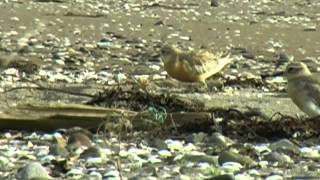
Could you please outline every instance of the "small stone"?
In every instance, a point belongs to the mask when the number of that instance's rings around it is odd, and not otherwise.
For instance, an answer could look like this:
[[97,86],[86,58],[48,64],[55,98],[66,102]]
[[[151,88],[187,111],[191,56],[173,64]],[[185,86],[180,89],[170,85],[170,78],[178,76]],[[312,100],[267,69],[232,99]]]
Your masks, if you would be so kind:
[[244,173],[242,174],[236,174],[234,177],[235,180],[253,180],[257,178],[255,178],[250,176],[250,175]]
[[240,172],[240,171],[243,167],[244,166],[237,162],[226,162],[222,164],[221,170],[228,173],[234,174],[238,172]]
[[272,152],[264,156],[264,160],[265,160],[271,163],[278,163],[278,165],[283,166],[281,165],[285,165],[289,163],[292,163],[293,161],[290,157],[282,153],[274,152]]
[[179,39],[187,41],[191,41],[191,37],[189,36],[179,36]]
[[87,174],[83,176],[80,180],[102,180],[102,175],[100,173],[96,172],[91,172],[88,176]]
[[279,52],[278,61],[283,62],[289,62],[290,60],[289,56],[284,52],[281,52],[280,54]]
[[215,176],[211,178],[209,179],[211,180],[235,180],[234,175],[230,174],[225,174],[221,175]]
[[255,59],[255,55],[254,54],[250,52],[245,52],[247,53],[243,53],[242,56],[247,59]]
[[168,148],[171,152],[175,151],[179,151],[183,149],[184,147],[183,148],[183,143],[181,141],[168,139],[168,140],[165,141],[166,145],[167,143]]
[[221,165],[227,162],[237,162],[241,164],[242,165],[251,167],[252,166],[256,164],[255,161],[250,158],[250,157],[239,154],[234,152],[228,151],[222,151],[224,152],[220,153],[218,160],[219,164]]
[[93,179],[91,180],[101,180],[102,179],[102,175],[98,172],[91,172],[90,174],[90,178],[95,178]]
[[218,0],[211,0],[211,4],[209,4],[213,7],[218,7],[219,5],[219,4]]
[[111,45],[112,47],[112,43],[110,42],[97,42],[97,47],[102,49],[106,49],[110,47]]
[[151,138],[153,139],[148,139],[149,145],[161,150],[162,149],[167,149],[168,147],[164,140],[159,138]]
[[10,161],[7,157],[3,156],[0,155],[0,165],[3,166],[7,166],[10,162]]
[[69,152],[68,151],[65,147],[58,144],[54,144],[50,146],[49,149],[49,153],[55,156],[67,157],[69,156]]
[[311,158],[315,158],[315,159],[319,158],[320,155],[319,154],[318,149],[315,149],[307,147],[304,147],[300,149],[301,153],[302,156],[304,157]]
[[186,154],[185,156],[184,154],[183,160],[191,162],[202,163],[200,162],[205,162],[211,164],[217,164],[217,159],[213,156],[207,155],[203,155],[199,154],[201,155]]
[[293,60],[293,56],[290,57],[286,54],[288,53],[282,52],[281,51],[278,55],[276,63],[276,67],[280,67],[279,66],[289,62]]
[[208,140],[207,143],[211,146],[219,148],[224,148],[228,147],[233,144],[235,143],[230,139],[231,138],[226,137],[221,134],[217,132],[215,133],[213,133],[209,138],[208,136]]
[[64,60],[60,59],[54,59],[54,61],[53,62],[58,65],[64,66],[65,64]]
[[72,150],[84,147],[88,147],[92,146],[92,142],[90,138],[85,134],[81,132],[74,132],[76,133],[72,133],[69,137],[67,143],[68,149]]
[[287,154],[288,153],[299,154],[300,152],[300,150],[298,146],[294,144],[290,141],[287,139],[282,139],[278,141],[271,144],[270,147],[270,148],[272,151],[283,152]]
[[172,153],[169,151],[164,149],[159,151],[158,150],[159,157],[163,159],[167,158],[172,156]]
[[311,26],[307,26],[307,27],[302,30],[304,31],[317,31],[316,25],[309,25]]
[[58,144],[60,146],[66,146],[66,140],[59,132],[55,132],[53,135],[53,139],[52,139],[54,143]]
[[156,26],[160,26],[164,25],[164,22],[161,20],[158,21],[153,24]]
[[122,73],[119,73],[114,76],[116,81],[116,82],[121,83],[125,82],[126,78],[127,79],[126,75]]
[[17,17],[11,17],[10,20],[12,21],[16,21],[17,22],[21,20]]
[[186,137],[187,142],[190,142],[194,144],[200,144],[198,145],[203,144],[204,144],[207,137],[207,134],[202,132],[198,133],[194,133],[191,135]]
[[101,166],[101,165],[104,161],[102,158],[98,157],[90,157],[86,159],[86,166],[89,167],[97,167]]
[[210,16],[212,15],[211,12],[207,11],[206,10],[205,15]]
[[78,168],[80,169],[75,169],[77,168],[73,169],[72,169],[65,174],[69,177],[78,177],[84,174],[82,169]]
[[120,176],[119,172],[115,170],[111,170],[111,171],[105,173],[103,176],[104,179],[119,179],[120,177],[118,176]]
[[23,47],[19,48],[18,53],[20,54],[24,54],[33,52],[33,48],[29,46],[25,45],[26,46],[21,46]]
[[282,176],[278,175],[273,175],[266,177],[266,179],[264,180],[283,180],[284,178]]
[[84,134],[90,138],[91,140],[93,139],[93,135],[89,130],[79,127],[74,127],[70,129],[65,133],[68,135],[74,134],[75,133],[79,133],[77,132]]
[[80,158],[86,159],[89,158],[101,157],[101,151],[97,148],[93,146],[90,147],[81,153]]
[[49,176],[47,171],[40,163],[36,162],[32,162],[23,167],[19,173],[20,179],[24,180],[37,179],[51,179],[51,177]]

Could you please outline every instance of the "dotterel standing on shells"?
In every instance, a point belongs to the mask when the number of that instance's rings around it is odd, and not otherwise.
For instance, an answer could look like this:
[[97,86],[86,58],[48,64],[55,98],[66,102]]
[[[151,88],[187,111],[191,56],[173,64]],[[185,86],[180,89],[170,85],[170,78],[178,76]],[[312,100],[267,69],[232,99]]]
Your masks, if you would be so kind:
[[192,51],[188,52],[184,52],[172,46],[166,45],[162,47],[161,52],[162,60],[164,64],[164,68],[169,75],[174,78],[180,81],[185,82],[202,82],[207,88],[206,79],[222,70],[232,60],[229,56],[222,53],[214,54],[207,51],[200,51],[196,52]]
[[299,62],[295,62],[288,65],[286,71],[286,75],[288,82],[287,90],[288,94],[292,100],[303,112],[312,117],[320,115],[320,80],[317,76],[312,74],[306,65],[306,64]]

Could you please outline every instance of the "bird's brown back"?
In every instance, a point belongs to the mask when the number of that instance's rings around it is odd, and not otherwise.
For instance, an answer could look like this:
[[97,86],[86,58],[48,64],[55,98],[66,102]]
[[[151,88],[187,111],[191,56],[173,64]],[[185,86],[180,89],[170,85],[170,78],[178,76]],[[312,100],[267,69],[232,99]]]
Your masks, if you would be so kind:
[[225,65],[231,62],[231,59],[227,56],[223,56],[223,54],[222,53],[216,54],[210,53],[206,51],[198,51],[200,52],[195,52],[183,53],[181,54],[180,58],[183,63],[187,65],[190,70],[191,73],[196,76],[202,76],[203,79],[206,79],[211,76],[222,70]]
[[210,53],[207,51],[197,51],[199,52],[192,51],[184,52],[176,48],[165,46],[162,50],[164,66],[169,75],[178,80],[188,82],[202,81],[203,82],[209,77],[220,71],[223,67],[231,61],[231,57],[230,59],[229,56],[223,56],[222,53],[216,54]]

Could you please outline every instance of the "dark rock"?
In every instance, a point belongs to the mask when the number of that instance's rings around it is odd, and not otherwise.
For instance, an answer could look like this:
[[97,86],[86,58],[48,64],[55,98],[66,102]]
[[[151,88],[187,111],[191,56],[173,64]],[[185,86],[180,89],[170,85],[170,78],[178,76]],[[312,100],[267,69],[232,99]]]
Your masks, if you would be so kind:
[[38,179],[50,179],[50,175],[49,177],[47,170],[38,162],[30,162],[21,169],[19,173],[18,173],[20,177],[19,179],[23,180]]
[[101,157],[101,153],[100,149],[99,149],[96,147],[92,146],[90,147],[84,151],[80,154],[80,158],[85,159],[90,158]]
[[250,52],[245,52],[247,53],[243,53],[242,56],[247,59],[255,59],[255,55]]
[[272,151],[283,152],[286,154],[288,153],[291,154],[291,153],[295,154],[299,154],[300,152],[300,151],[299,147],[291,142],[290,140],[286,139],[282,139],[278,141],[271,144],[270,147],[270,148]]
[[215,133],[213,133],[210,137],[209,135],[207,143],[211,146],[214,146],[221,149],[228,147],[233,144],[235,143],[230,139],[231,138],[226,137],[221,134],[217,132]]
[[290,59],[286,53],[285,52],[281,52],[280,54],[279,52],[278,61],[283,62],[289,62],[290,60]]
[[164,25],[164,22],[161,20],[158,21],[153,24],[156,26]]
[[55,156],[67,157],[69,156],[69,152],[68,151],[64,146],[58,144],[54,144],[50,146],[49,149],[49,154],[51,154]]
[[219,164],[221,165],[226,162],[237,162],[241,164],[242,165],[250,167],[255,165],[256,164],[255,161],[250,158],[250,157],[239,154],[234,152],[228,151],[222,151],[224,152],[220,153],[218,160]]
[[211,4],[209,4],[213,7],[218,7],[219,5],[219,4],[218,0],[211,0]]
[[288,55],[284,52],[280,52],[282,53],[279,53],[277,58],[276,65],[278,67],[282,65],[291,61],[291,60]]
[[221,175],[215,176],[213,177],[205,180],[234,180],[234,178],[235,180],[234,175],[230,174],[225,174]]
[[30,53],[33,52],[33,48],[29,46],[25,46],[21,47],[18,51],[18,53],[22,54],[26,53]]
[[186,154],[182,159],[185,161],[200,163],[201,162],[205,162],[211,164],[217,164],[217,160],[214,156],[206,155],[196,155]]
[[285,165],[289,163],[290,163],[291,160],[290,157],[285,155],[286,154],[276,152],[272,152],[268,154],[266,154],[263,158],[263,159],[271,163],[278,163],[278,165],[283,166],[281,165]]
[[72,128],[67,130],[66,134],[69,135],[79,132],[80,133],[82,133],[89,137],[92,141],[93,137],[93,135],[89,130],[79,127],[74,127]]
[[90,138],[84,133],[80,132],[75,132],[70,135],[68,139],[67,144],[69,150],[72,150],[83,147],[90,147],[92,146],[92,142]]
[[158,149],[167,149],[168,147],[168,146],[163,139],[157,138],[153,138],[149,140],[148,141],[150,146],[152,146]]

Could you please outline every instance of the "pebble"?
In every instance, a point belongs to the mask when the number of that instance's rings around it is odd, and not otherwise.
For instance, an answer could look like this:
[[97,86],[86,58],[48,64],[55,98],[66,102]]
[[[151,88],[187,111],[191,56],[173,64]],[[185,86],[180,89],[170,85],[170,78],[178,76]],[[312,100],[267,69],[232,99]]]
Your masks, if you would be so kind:
[[50,152],[49,153],[55,156],[68,157],[69,155],[69,151],[66,149],[67,148],[59,144],[54,144],[52,145],[51,145],[49,149],[50,149]]
[[266,177],[265,180],[283,180],[283,177],[279,175],[273,175]]
[[27,164],[20,170],[19,174],[20,178],[20,179],[24,180],[39,179],[51,179],[51,178],[48,174],[47,170],[38,162],[31,162]]
[[[32,36],[28,35],[24,37],[24,33],[28,34],[29,25],[24,23],[24,18],[13,16],[7,18],[9,23],[18,23],[19,28],[12,25],[8,27],[3,26],[5,19],[0,19],[0,43],[1,53],[11,53],[19,52],[18,56],[37,55],[44,64],[39,67],[38,75],[31,66],[27,78],[33,80],[48,80],[52,85],[60,81],[70,83],[82,83],[90,80],[105,85],[126,82],[132,75],[126,73],[124,69],[115,68],[114,62],[132,62],[131,56],[125,53],[135,50],[138,55],[135,59],[137,63],[131,67],[140,66],[143,59],[141,54],[156,54],[157,44],[169,40],[173,42],[178,41],[185,45],[196,48],[197,36],[191,36],[192,30],[174,23],[175,18],[182,22],[189,21],[200,21],[205,25],[210,17],[217,21],[236,23],[240,26],[252,22],[251,26],[266,28],[287,28],[289,23],[301,29],[301,34],[310,34],[318,30],[314,23],[318,18],[317,14],[311,14],[319,4],[315,0],[309,5],[310,11],[290,14],[296,8],[304,10],[303,3],[288,2],[267,0],[259,1],[237,1],[232,2],[213,0],[205,2],[205,10],[201,1],[194,5],[175,3],[171,4],[160,1],[136,3],[130,1],[126,2],[92,1],[84,3],[80,0],[79,3],[70,4],[66,3],[52,3],[56,9],[52,12],[42,8],[51,4],[47,2],[39,3],[9,2],[11,1],[0,2],[1,6],[12,7],[13,14],[16,7],[24,6],[26,10],[36,13],[33,21],[43,25],[44,33],[41,29]],[[107,152],[111,159],[114,154],[112,150],[106,148],[102,153],[101,146],[94,146],[94,139],[84,132],[67,134],[64,137],[69,137],[68,142],[56,143],[49,139],[42,139],[38,133],[28,137],[24,135],[0,136],[1,147],[0,164],[10,168],[14,165],[22,162],[28,167],[31,160],[38,160],[42,163],[49,163],[56,160],[54,156],[68,157],[74,155],[67,150],[85,147],[79,154],[83,159],[69,159],[68,163],[75,163],[71,169],[64,169],[63,176],[78,176],[83,179],[92,179],[94,175],[99,179],[120,178],[119,171],[112,169],[115,165],[106,163],[102,166],[98,166],[100,162],[105,162],[101,155]],[[210,136],[198,133],[194,138],[193,144],[188,144],[182,140],[173,139],[160,142],[147,150],[140,147],[128,148],[139,143],[121,143],[121,149],[126,158],[136,158],[139,163],[144,162],[143,166],[154,163],[169,163],[164,167],[151,167],[147,179],[158,179],[163,176],[173,180],[174,174],[187,179],[192,179],[196,176],[181,174],[183,167],[172,167],[175,160],[181,157],[191,166],[205,162],[214,164],[217,160],[230,159],[223,157],[223,153],[207,154],[206,150],[215,147],[228,148],[235,143],[225,134],[214,133]],[[319,157],[318,152],[312,147],[298,147],[289,140],[278,141],[257,151],[258,154],[262,153],[268,162],[259,159],[259,165],[264,164],[263,168],[270,168],[269,162],[275,162],[279,164],[292,161],[299,162],[292,154],[307,160]],[[225,75],[222,80],[229,78],[239,82],[260,76],[259,70],[273,68],[273,64],[262,63],[261,68],[252,62],[266,60],[266,56],[247,51],[247,47],[262,48],[254,44],[244,47],[246,51],[234,56],[236,63],[231,65],[233,69],[233,76]],[[224,42],[228,48],[243,45],[233,41],[233,37],[242,36],[245,31],[237,29],[227,24],[226,30],[222,30],[220,35],[220,29],[214,25],[210,32],[216,39],[214,48],[218,47],[218,42]],[[293,58],[285,54],[278,54],[282,49],[286,49],[286,53],[294,53],[287,41],[277,41],[277,31],[266,45],[273,56],[272,62],[277,61],[283,66]],[[0,88],[3,91],[20,85],[18,82],[25,72],[21,73],[26,65],[2,68]],[[85,17],[80,16],[75,18],[83,18],[103,16],[108,21],[95,24],[95,19],[88,24],[76,23],[74,28],[68,19],[73,18],[72,14],[65,19],[65,10],[79,8],[86,9]],[[221,165],[228,169],[234,168],[235,173],[239,168],[242,173],[234,175],[218,175],[219,179],[251,179],[246,173],[246,165],[238,162],[225,162]],[[137,42],[126,41],[132,38],[131,32],[138,32],[144,29],[148,29],[151,36],[156,39],[163,34],[157,34],[158,30],[168,30],[170,37],[155,41],[138,38]],[[122,21],[123,16],[136,16],[148,20],[141,23]],[[158,72],[147,75],[146,79],[155,80],[166,80],[165,73]],[[36,16],[37,11],[48,13],[52,18],[48,22],[44,22]],[[297,49],[299,55],[310,56],[311,51],[304,45]],[[146,64],[147,68],[153,71],[160,71],[163,67],[158,64]],[[141,167],[135,169],[127,166],[126,162],[120,162],[125,173],[132,170],[140,171]],[[248,8],[235,13],[229,12],[229,8],[234,6]],[[280,7],[284,5],[289,8],[284,11],[271,12],[274,7]],[[245,76],[238,76],[242,67],[258,72],[240,73]],[[251,42],[255,36],[261,36],[263,32],[259,31],[255,34],[250,36],[246,39]],[[266,179],[287,179],[279,175],[270,175]],[[270,83],[286,84],[283,80],[275,78]],[[96,72],[95,65],[105,66],[105,62],[109,68],[100,69]],[[50,153],[46,156],[46,149],[41,146],[51,146]],[[51,69],[51,63],[62,67]],[[248,155],[236,153],[229,156],[244,156]],[[61,33],[66,33],[69,37],[60,37]],[[89,39],[83,38],[87,33],[91,34]],[[56,32],[49,32],[49,28],[55,28]],[[66,26],[70,26],[72,30],[66,31]],[[35,30],[38,26],[32,26],[31,31]],[[113,28],[117,32],[109,33]],[[101,28],[101,33],[94,32]],[[265,87],[260,88],[264,90],[270,90]],[[0,177],[6,173],[1,171]],[[87,168],[86,164],[94,167]],[[53,18],[58,14],[60,18]],[[207,7],[208,3],[213,8]],[[86,159],[87,163],[81,164]]]
[[235,180],[235,179],[234,175],[230,174],[224,174],[222,175],[218,175],[211,178],[209,179],[212,180]]
[[277,163],[278,166],[283,166],[294,162],[293,161],[290,157],[291,156],[288,156],[282,153],[274,152],[270,152],[272,153],[269,153],[265,155],[264,156],[264,160],[268,161],[270,163]]
[[82,152],[80,155],[80,158],[86,159],[91,158],[100,158],[102,154],[101,153],[99,148],[92,146]]
[[230,139],[231,138],[226,137],[221,134],[217,132],[215,133],[214,133],[210,136],[209,136],[207,141],[208,145],[213,146],[211,147],[223,149],[230,146],[235,143]]
[[226,162],[222,164],[221,170],[222,170],[228,173],[235,173],[240,171],[243,167],[240,163],[236,162],[233,162],[229,161],[231,162]]
[[239,154],[235,152],[229,151],[223,151],[223,152],[219,154],[219,156],[218,161],[220,165],[221,165],[227,162],[236,162],[244,166],[253,166],[255,163],[255,161],[250,158],[250,157]]
[[213,7],[218,7],[219,5],[219,1],[217,0],[211,0],[210,6],[211,5]]
[[79,132],[73,132],[69,137],[67,143],[67,149],[70,149],[71,151],[75,149],[82,148],[87,148],[93,145],[92,141],[91,140],[85,133]]
[[320,157],[318,149],[314,148],[306,147],[302,147],[300,150],[302,157],[313,158],[318,158]]
[[299,147],[291,142],[290,140],[286,139],[282,139],[278,141],[271,144],[270,147],[270,148],[272,151],[283,152],[286,154],[287,153],[299,154],[300,152],[300,151]]
[[84,175],[83,170],[82,169],[78,169],[74,168],[76,169],[72,169],[66,173],[67,176],[71,178],[71,177],[74,178],[79,178]]

